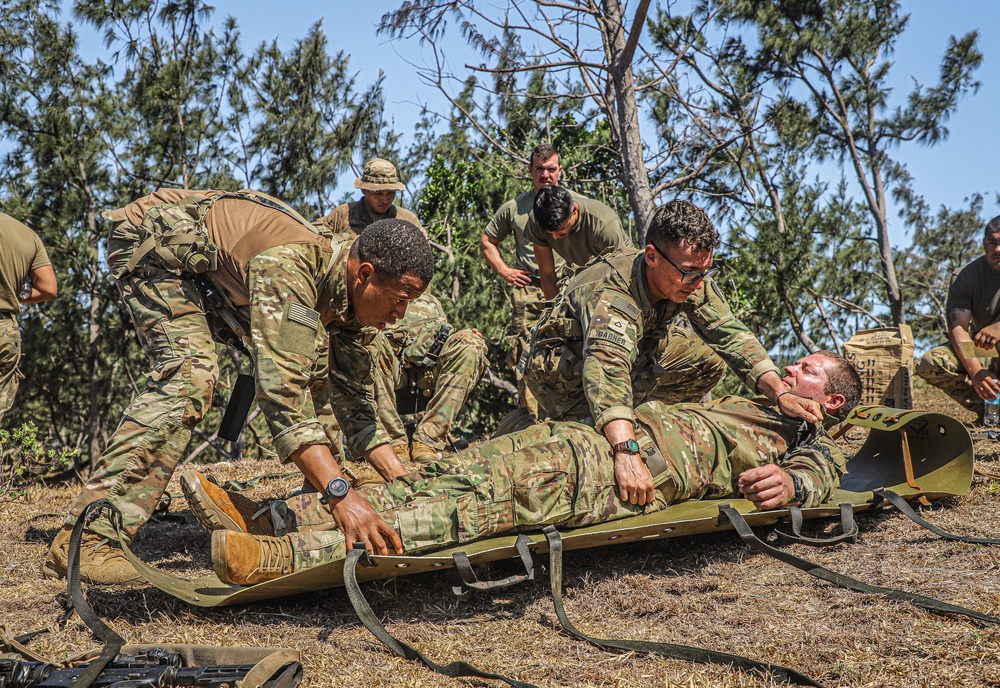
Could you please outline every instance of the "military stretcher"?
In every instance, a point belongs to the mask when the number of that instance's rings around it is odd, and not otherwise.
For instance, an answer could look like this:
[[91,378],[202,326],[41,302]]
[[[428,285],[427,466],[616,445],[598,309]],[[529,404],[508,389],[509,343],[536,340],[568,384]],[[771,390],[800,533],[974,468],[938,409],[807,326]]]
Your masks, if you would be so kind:
[[[675,504],[655,513],[590,526],[559,530],[564,550],[588,549],[602,546],[696,535],[734,528],[730,519],[723,517],[723,504],[742,515],[749,526],[769,526],[796,519],[816,519],[840,516],[844,503],[859,511],[885,507],[886,502],[880,495],[887,490],[913,502],[962,495],[969,489],[973,475],[974,455],[971,434],[961,422],[944,414],[916,410],[903,411],[882,407],[857,407],[839,430],[860,427],[870,429],[867,438],[848,463],[848,473],[828,503],[796,513],[787,508],[757,512],[751,502],[741,499],[708,499]],[[458,568],[468,587],[492,587],[475,580],[471,565],[517,557],[525,561],[528,573],[502,581],[505,585],[530,576],[530,555],[547,553],[550,547],[545,533],[537,532],[499,536],[466,543],[418,556],[372,556],[370,565],[356,569],[359,582]],[[343,561],[338,561],[251,586],[228,585],[213,577],[188,580],[146,565],[121,541],[126,556],[152,585],[191,604],[206,607],[236,605],[345,585]]]

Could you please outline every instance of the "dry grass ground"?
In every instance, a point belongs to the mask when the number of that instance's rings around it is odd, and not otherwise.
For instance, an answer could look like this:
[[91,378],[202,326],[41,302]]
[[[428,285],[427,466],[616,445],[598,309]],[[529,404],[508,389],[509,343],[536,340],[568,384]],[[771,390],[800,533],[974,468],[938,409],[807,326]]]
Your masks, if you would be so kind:
[[[732,533],[566,553],[565,562],[566,606],[573,623],[592,635],[690,644],[732,652],[794,668],[829,686],[1000,686],[1000,628],[838,589],[748,549]],[[364,585],[365,594],[390,631],[442,664],[461,658],[479,667],[543,686],[762,686],[774,684],[754,674],[731,671],[723,667],[604,652],[560,633],[548,590],[548,576],[494,596],[477,595],[458,602],[441,576],[426,574]],[[302,652],[308,686],[441,686],[502,685],[498,682],[449,679],[390,654],[357,620],[342,588],[218,611],[192,607],[151,587],[118,589],[89,587],[87,594],[96,611],[128,641],[299,647]],[[1000,617],[1000,549],[941,541],[894,512],[860,515],[860,542],[821,551],[794,545],[791,551],[873,584],[905,588]],[[59,613],[66,585],[39,578],[46,547],[76,491],[76,486],[34,490],[25,502],[0,506],[0,601],[3,623],[18,633],[52,623]],[[149,524],[134,547],[147,562],[182,573],[209,573],[209,538],[194,520],[181,498],[170,509],[182,520]],[[981,536],[1000,536],[999,484],[978,477],[968,495],[933,506],[926,517],[948,530]],[[77,618],[66,629],[38,637],[30,647],[49,657],[64,657],[99,645]],[[275,469],[273,465],[246,462],[210,467],[221,478],[245,478]],[[971,420],[971,416],[934,390],[918,389],[918,404]],[[1000,442],[976,443],[977,465],[1000,474]],[[253,488],[252,497],[294,488],[296,481],[289,479]],[[507,575],[506,565],[496,565],[493,575]]]

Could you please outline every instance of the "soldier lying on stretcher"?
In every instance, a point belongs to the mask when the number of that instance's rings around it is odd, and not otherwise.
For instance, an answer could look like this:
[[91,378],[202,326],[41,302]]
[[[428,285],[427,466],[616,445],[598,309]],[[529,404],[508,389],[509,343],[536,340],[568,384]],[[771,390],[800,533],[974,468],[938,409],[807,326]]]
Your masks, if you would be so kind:
[[[382,485],[366,486],[358,490],[395,530],[388,538],[365,542],[371,552],[415,554],[494,535],[536,529],[549,524],[574,527],[650,513],[683,500],[741,495],[763,510],[794,504],[813,507],[828,499],[844,474],[845,459],[823,426],[788,417],[769,405],[732,396],[706,404],[666,405],[652,400],[636,408],[638,446],[634,449],[643,456],[655,479],[653,494],[636,494],[620,489],[616,461],[604,436],[589,426],[574,422],[544,422],[512,435],[500,437]],[[212,560],[219,578],[235,584],[253,584],[345,558],[348,546],[323,502],[335,499],[340,486],[331,485],[324,494],[300,495],[262,507],[238,495],[230,495],[192,471],[181,482],[196,517],[212,533]],[[844,418],[860,399],[861,382],[851,365],[833,352],[818,352],[787,367],[784,379],[794,394],[820,403],[830,421]]]

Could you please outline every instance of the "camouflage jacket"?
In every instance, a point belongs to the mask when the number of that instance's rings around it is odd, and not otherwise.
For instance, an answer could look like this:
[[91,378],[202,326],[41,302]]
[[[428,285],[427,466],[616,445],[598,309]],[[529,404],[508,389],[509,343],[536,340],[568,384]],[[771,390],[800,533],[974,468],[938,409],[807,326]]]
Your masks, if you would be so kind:
[[[704,404],[686,404],[667,405],[657,401],[642,404],[635,409],[635,417],[652,436],[661,453],[679,480],[677,500],[727,497],[738,494],[738,478],[743,471],[769,463],[777,464],[788,473],[801,479],[805,497],[801,506],[814,507],[830,499],[846,471],[846,459],[823,425],[810,423],[784,415],[766,400],[749,400],[734,396],[727,396]],[[826,425],[836,424],[837,419],[828,415]],[[711,447],[707,454],[700,453]]]
[[435,335],[442,326],[448,324],[447,317],[439,300],[428,291],[410,303],[403,318],[392,326],[386,328],[383,332],[392,345],[394,351],[404,365],[418,365],[422,362],[434,343]]
[[627,248],[596,258],[565,284],[551,307],[540,318],[529,347],[518,366],[518,372],[539,401],[539,415],[555,419],[592,421],[599,430],[612,419],[634,420],[633,410],[655,387],[664,370],[658,363],[674,318],[683,312],[695,330],[751,389],[756,389],[757,380],[765,373],[779,371],[757,339],[731,311],[717,284],[706,278],[703,288],[681,304],[665,301],[655,306],[650,302],[643,251],[633,248]]

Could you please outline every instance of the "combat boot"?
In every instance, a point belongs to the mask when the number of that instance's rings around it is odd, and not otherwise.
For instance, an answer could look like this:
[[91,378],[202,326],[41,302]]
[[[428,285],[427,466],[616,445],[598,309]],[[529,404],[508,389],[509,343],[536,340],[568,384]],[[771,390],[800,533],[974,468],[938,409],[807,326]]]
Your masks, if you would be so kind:
[[431,462],[436,461],[443,456],[437,449],[415,439],[412,443],[412,449],[411,453],[413,461],[419,465],[424,465]]
[[294,568],[292,547],[287,537],[256,536],[228,530],[217,530],[212,533],[212,545],[211,552],[213,567],[220,580],[228,583],[240,585],[251,585],[267,581],[292,573]]
[[411,453],[408,438],[403,438],[392,442],[391,445],[397,456],[404,467],[408,466],[411,459]]
[[[93,584],[106,585],[142,583],[144,580],[118,547],[114,545],[104,536],[84,530],[81,538],[79,568],[81,580]],[[42,568],[43,577],[51,579],[65,579],[67,575],[69,546],[72,530],[72,526],[64,526],[55,537]]]
[[249,533],[257,535],[274,535],[274,528],[270,516],[268,507],[237,493],[230,493],[210,481],[203,475],[195,470],[181,475],[181,487],[193,514],[198,521],[207,531],[228,530]]

